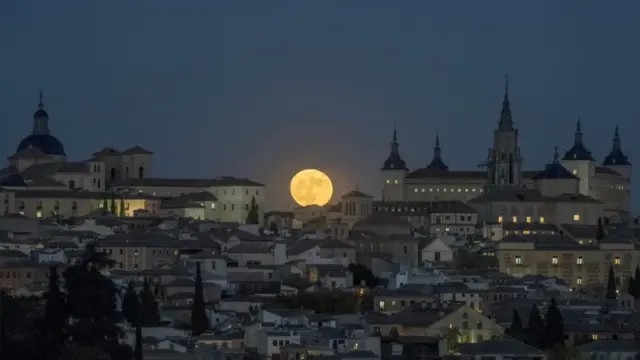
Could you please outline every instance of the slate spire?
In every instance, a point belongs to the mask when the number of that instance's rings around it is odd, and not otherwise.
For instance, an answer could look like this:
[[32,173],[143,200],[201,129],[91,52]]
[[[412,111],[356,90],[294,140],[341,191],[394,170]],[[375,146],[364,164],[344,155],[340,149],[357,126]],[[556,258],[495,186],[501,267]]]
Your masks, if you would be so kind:
[[498,126],[498,131],[513,131],[514,127],[510,105],[509,96],[509,76],[507,73],[505,76],[505,91],[502,106],[501,114]]
[[604,160],[603,165],[608,166],[612,166],[621,165],[630,166],[631,164],[628,158],[622,150],[621,145],[621,141],[619,133],[619,129],[616,125],[614,132],[613,142],[611,152],[606,156]]
[[390,146],[390,152],[388,157],[384,163],[381,170],[403,170],[408,171],[405,161],[401,157],[399,151],[399,146],[396,128],[394,124],[392,139]]
[[443,162],[442,157],[442,151],[440,145],[439,134],[436,134],[435,144],[433,152],[433,157],[431,162],[427,167],[427,169],[437,170],[441,170],[444,171],[448,170],[448,166]]

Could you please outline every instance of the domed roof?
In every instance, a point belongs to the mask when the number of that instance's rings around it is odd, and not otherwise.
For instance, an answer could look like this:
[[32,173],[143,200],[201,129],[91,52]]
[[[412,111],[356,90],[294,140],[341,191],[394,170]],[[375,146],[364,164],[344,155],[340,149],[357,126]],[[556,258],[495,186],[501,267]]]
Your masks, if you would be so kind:
[[31,147],[35,148],[41,151],[46,154],[51,155],[66,155],[64,148],[61,142],[55,137],[51,135],[47,134],[33,134],[26,137],[19,143],[16,153]]
[[55,137],[50,134],[48,123],[49,115],[44,109],[44,105],[42,99],[42,91],[40,91],[40,100],[36,111],[33,116],[34,120],[34,124],[32,134],[24,138],[19,144],[16,151],[18,153],[29,148],[34,148],[39,150],[45,154],[52,155],[59,155],[66,156],[65,151],[61,142]]

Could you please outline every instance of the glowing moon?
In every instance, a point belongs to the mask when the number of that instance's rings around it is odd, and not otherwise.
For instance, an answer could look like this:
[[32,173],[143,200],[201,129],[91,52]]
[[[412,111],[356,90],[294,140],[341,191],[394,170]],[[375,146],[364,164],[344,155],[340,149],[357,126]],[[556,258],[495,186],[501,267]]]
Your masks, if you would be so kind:
[[301,206],[317,205],[322,206],[329,202],[333,193],[333,186],[329,177],[324,173],[315,169],[308,169],[298,172],[292,179],[290,185],[290,192],[293,199]]

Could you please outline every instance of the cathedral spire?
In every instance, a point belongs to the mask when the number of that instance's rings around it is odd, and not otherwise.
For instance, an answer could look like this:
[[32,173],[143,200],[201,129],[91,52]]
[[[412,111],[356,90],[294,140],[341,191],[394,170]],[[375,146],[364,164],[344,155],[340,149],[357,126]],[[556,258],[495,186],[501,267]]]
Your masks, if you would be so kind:
[[554,148],[553,159],[553,164],[558,164],[559,162],[559,155],[558,148],[557,144]]
[[433,154],[434,159],[441,159],[441,150],[439,137],[439,133],[437,133],[436,136],[436,140],[434,150],[434,156]]
[[498,126],[499,131],[514,131],[511,109],[510,110],[509,91],[509,76],[507,73],[505,76],[505,91],[502,106],[501,115]]

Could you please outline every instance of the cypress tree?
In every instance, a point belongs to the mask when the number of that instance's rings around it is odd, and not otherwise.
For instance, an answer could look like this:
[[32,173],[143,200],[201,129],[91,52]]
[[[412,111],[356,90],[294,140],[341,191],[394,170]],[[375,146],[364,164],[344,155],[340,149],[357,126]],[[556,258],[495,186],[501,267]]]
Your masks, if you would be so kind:
[[117,210],[115,194],[112,194],[111,197],[111,202],[110,211],[113,215],[117,215]]
[[629,276],[627,279],[627,288],[626,286],[627,293],[636,298],[635,280],[633,276]]
[[108,202],[107,193],[105,193],[104,196],[103,201],[103,205],[102,207],[105,212],[109,210],[109,206]]
[[124,217],[126,216],[126,212],[125,207],[124,197],[121,197],[120,199],[120,203],[119,216]]
[[206,314],[201,275],[200,262],[197,262],[196,271],[194,295],[191,312],[191,320],[192,336],[197,336],[205,332],[208,328],[209,321]]
[[41,345],[44,351],[43,355],[47,358],[54,359],[60,359],[64,350],[66,338],[64,329],[68,321],[65,295],[60,288],[58,271],[55,265],[50,268],[48,289],[45,295],[46,302],[45,303],[43,322],[41,329],[43,333],[41,335],[43,339]]
[[613,265],[610,265],[607,286],[605,295],[606,299],[615,300],[617,297],[615,280],[615,276],[613,268]]
[[154,294],[156,298],[159,298],[161,296],[160,283],[158,282],[157,281],[154,287]]
[[601,240],[605,237],[604,228],[602,217],[599,217],[597,223],[597,227],[596,240],[600,241]]
[[518,311],[514,309],[513,314],[512,322],[508,329],[506,330],[507,334],[516,339],[523,342],[524,338],[525,332],[520,315]]
[[150,327],[157,326],[160,321],[160,317],[158,305],[153,292],[151,286],[146,278],[145,278],[142,291],[140,295],[140,322],[141,326]]
[[562,315],[560,311],[557,306],[555,299],[552,298],[550,304],[547,308],[546,316],[545,343],[545,348],[552,348],[556,346],[560,346],[564,347],[564,323]]
[[256,202],[255,197],[252,197],[250,208],[246,219],[246,224],[259,224],[259,217],[258,206]]
[[540,348],[543,348],[545,336],[545,325],[538,308],[535,304],[533,304],[529,316],[528,323],[528,327],[526,332],[528,343],[533,346]]
[[633,285],[634,293],[633,295],[635,299],[640,299],[640,266],[639,264],[636,268],[635,273]]
[[134,360],[143,360],[143,353],[142,344],[143,342],[142,337],[141,326],[139,321],[137,321],[136,324],[135,341],[134,356]]
[[128,286],[123,298],[122,303],[122,312],[126,320],[131,324],[135,324],[137,319],[139,315],[139,304],[138,295],[135,290],[133,282],[129,282]]

